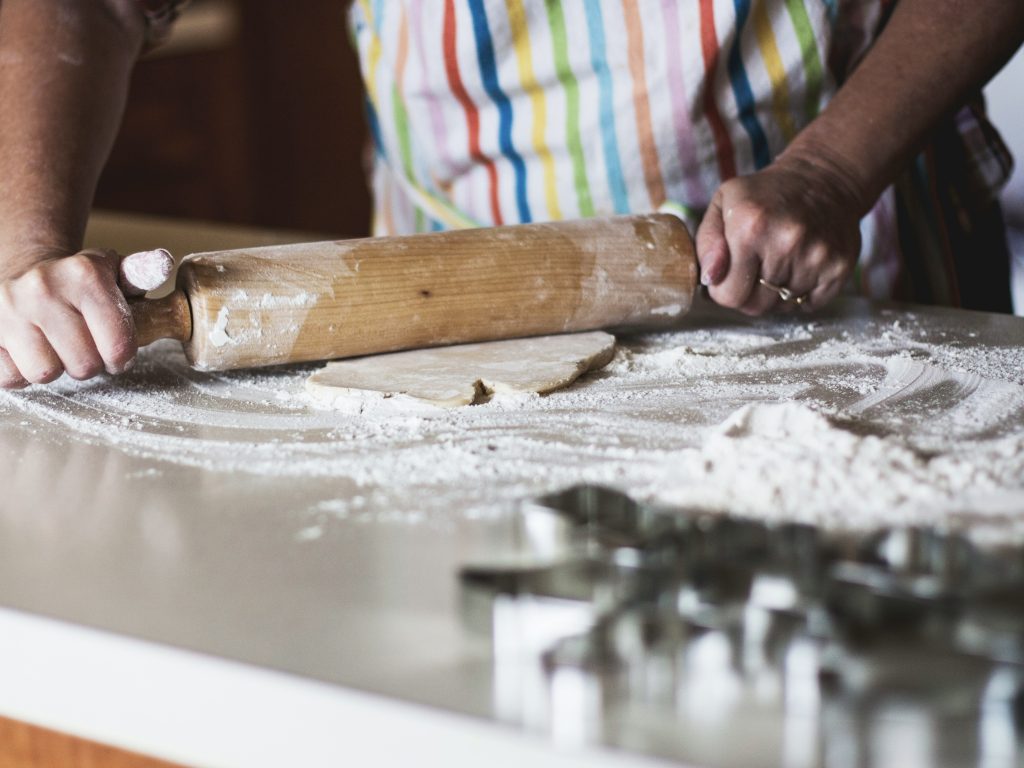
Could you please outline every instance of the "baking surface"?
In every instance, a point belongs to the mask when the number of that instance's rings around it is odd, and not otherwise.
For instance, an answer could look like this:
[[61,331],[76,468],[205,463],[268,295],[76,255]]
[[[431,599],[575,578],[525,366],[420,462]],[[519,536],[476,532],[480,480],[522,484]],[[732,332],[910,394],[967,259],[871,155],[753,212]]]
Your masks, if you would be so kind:
[[881,308],[847,299],[822,316],[748,321],[701,307],[678,332],[625,339],[609,368],[547,397],[511,397],[451,412],[380,403],[359,413],[317,409],[301,387],[312,366],[217,375],[189,371],[173,344],[147,350],[129,377],[0,395],[0,482],[7,491],[0,520],[0,604],[460,712],[493,718],[493,681],[487,644],[462,626],[456,572],[460,563],[504,556],[513,548],[507,513],[519,500],[581,482],[608,484],[649,500],[760,517],[808,520],[840,532],[922,520],[963,529],[983,542],[1024,538],[1024,320],[944,310]]
[[607,484],[649,501],[749,515],[794,518],[838,528],[862,529],[902,522],[951,523],[965,516],[979,536],[992,526],[996,538],[1023,533],[1017,516],[992,517],[1024,506],[1024,353],[1011,339],[1020,321],[1004,318],[1005,334],[993,344],[981,342],[992,334],[959,323],[998,321],[964,313],[945,328],[920,311],[883,310],[869,315],[864,305],[850,304],[844,317],[746,322],[706,307],[677,332],[625,338],[609,367],[549,396],[500,395],[485,405],[448,411],[402,398],[355,400],[340,412],[325,408],[302,389],[312,366],[211,374],[189,369],[176,343],[161,343],[143,352],[137,370],[125,377],[81,384],[70,380],[1,398],[29,435],[62,433],[74,443],[92,444],[148,461],[140,481],[186,467],[233,477],[254,476],[281,488],[300,486],[309,491],[287,505],[309,522],[299,536],[314,539],[334,521],[400,519],[438,525],[496,512],[505,504],[581,482]]

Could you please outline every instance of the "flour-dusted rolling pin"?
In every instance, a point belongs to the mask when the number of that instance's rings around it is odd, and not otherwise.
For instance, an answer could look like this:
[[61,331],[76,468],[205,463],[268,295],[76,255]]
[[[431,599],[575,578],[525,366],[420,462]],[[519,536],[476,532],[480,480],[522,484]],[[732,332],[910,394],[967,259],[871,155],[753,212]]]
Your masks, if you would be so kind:
[[184,260],[178,272],[178,290],[163,299],[132,303],[140,347],[163,337],[183,341],[188,359],[197,369],[216,370],[338,358],[425,347],[605,328],[663,328],[689,310],[698,277],[693,243],[683,222],[667,213],[388,237],[277,246],[195,254]]

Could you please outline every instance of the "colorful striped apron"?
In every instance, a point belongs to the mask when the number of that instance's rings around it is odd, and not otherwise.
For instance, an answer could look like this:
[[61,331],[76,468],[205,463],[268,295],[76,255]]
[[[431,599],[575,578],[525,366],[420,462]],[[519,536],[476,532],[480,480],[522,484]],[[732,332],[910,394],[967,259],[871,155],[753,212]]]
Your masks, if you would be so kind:
[[[382,234],[648,211],[673,202],[694,227],[721,181],[766,167],[823,107],[872,40],[885,0],[406,0],[356,0],[351,11],[352,29],[363,67],[376,154],[373,183],[376,206],[374,232]],[[862,224],[864,243],[857,279],[866,294],[888,296],[899,267],[893,196],[888,192]]]

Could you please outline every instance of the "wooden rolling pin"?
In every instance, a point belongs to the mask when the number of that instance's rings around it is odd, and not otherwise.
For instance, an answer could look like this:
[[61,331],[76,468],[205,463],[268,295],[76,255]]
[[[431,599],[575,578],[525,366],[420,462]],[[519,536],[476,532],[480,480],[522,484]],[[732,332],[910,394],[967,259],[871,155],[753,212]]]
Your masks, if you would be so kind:
[[415,348],[606,328],[664,328],[689,310],[697,281],[696,259],[690,235],[681,220],[666,213],[378,238],[276,246],[195,254],[185,259],[178,272],[177,290],[164,299],[132,303],[139,346],[165,337],[182,341],[192,366],[206,371],[339,358]]

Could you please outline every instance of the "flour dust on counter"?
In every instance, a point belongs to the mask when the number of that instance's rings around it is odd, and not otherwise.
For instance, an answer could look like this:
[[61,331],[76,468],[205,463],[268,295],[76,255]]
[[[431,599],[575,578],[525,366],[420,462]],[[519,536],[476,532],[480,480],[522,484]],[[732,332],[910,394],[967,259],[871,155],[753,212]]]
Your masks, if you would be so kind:
[[0,395],[0,408],[20,410],[30,430],[37,421],[62,425],[65,440],[98,442],[150,460],[199,467],[210,472],[296,477],[331,477],[357,492],[323,500],[308,509],[311,522],[335,518],[372,522],[408,515],[423,521],[497,513],[523,499],[581,483],[602,484],[667,507],[717,511],[775,520],[801,520],[842,532],[913,523],[966,528],[979,540],[1024,540],[1024,347],[986,338],[984,316],[974,316],[977,330],[959,325],[959,315],[932,316],[899,310],[862,310],[854,313],[750,321],[702,307],[677,331],[622,338],[610,364],[556,393],[501,399],[462,408],[324,410],[303,388],[314,365],[217,374],[190,370],[178,345],[160,343],[141,352],[137,369],[125,376],[79,383],[64,378],[53,385]]

